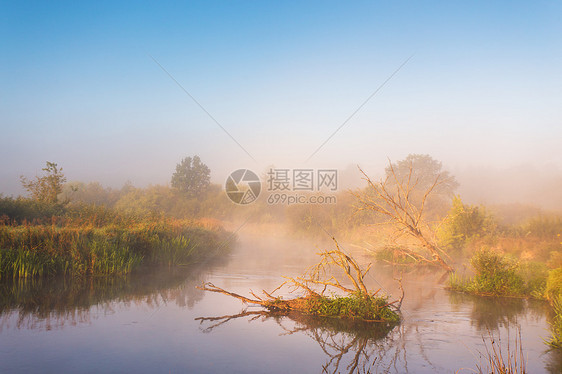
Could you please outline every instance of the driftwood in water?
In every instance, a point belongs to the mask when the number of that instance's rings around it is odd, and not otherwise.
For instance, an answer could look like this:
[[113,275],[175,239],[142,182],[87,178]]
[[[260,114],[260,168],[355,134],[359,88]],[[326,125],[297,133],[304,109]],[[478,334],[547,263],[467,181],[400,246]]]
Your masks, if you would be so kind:
[[[270,312],[286,312],[296,311],[308,314],[325,315],[333,315],[340,309],[338,305],[332,307],[337,298],[325,296],[326,291],[336,289],[344,292],[357,312],[347,308],[337,316],[348,317],[358,317],[364,320],[376,321],[380,322],[392,320],[393,322],[399,319],[398,314],[404,295],[401,285],[402,294],[401,298],[392,302],[387,302],[386,296],[377,296],[381,289],[371,292],[365,284],[364,279],[371,267],[370,263],[366,268],[362,268],[356,260],[342,250],[337,241],[333,238],[336,246],[335,250],[325,250],[319,253],[321,260],[316,264],[307,269],[304,275],[296,278],[286,277],[286,281],[270,293],[263,290],[263,295],[259,296],[250,290],[253,299],[218,287],[211,283],[205,283],[199,288],[206,291],[220,293],[239,299],[245,303],[259,305],[265,308]],[[274,296],[275,292],[286,285],[292,288],[291,292],[297,290],[304,292],[304,296],[288,299]],[[331,272],[334,267],[344,272],[345,278],[351,283],[352,287],[345,285],[335,276]],[[331,310],[327,313],[325,309]]]

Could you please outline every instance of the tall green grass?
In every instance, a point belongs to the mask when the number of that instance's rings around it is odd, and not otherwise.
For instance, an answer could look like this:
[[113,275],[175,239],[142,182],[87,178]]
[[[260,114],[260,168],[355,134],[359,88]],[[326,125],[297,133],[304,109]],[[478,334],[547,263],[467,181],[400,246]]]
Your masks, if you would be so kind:
[[221,243],[227,235],[220,227],[205,227],[193,221],[165,219],[155,221],[146,219],[141,221],[126,224],[114,223],[100,226],[85,224],[81,220],[79,224],[66,222],[63,226],[55,224],[47,225],[0,225],[0,278],[21,278],[59,274],[72,275],[101,275],[129,273],[143,264],[164,265],[177,265],[186,264],[217,255],[223,249]]
[[465,292],[476,295],[495,296],[526,297],[531,297],[539,299],[544,298],[545,289],[548,275],[546,265],[532,262],[518,262],[492,250],[485,249],[476,252],[470,261],[475,274],[473,277],[467,278],[456,273],[452,273],[449,278],[449,288],[455,291]]
[[557,296],[552,300],[552,304],[554,311],[554,316],[552,322],[550,322],[551,330],[551,338],[545,342],[553,348],[562,348],[562,296]]

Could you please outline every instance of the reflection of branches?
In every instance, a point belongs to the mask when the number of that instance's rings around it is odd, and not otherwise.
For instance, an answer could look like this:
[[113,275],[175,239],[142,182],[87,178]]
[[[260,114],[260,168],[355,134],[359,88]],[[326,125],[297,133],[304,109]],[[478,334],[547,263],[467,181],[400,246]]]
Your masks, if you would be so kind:
[[216,328],[234,319],[247,316],[254,316],[249,320],[252,321],[261,316],[267,316],[269,314],[265,311],[247,311],[246,310],[234,315],[229,315],[214,317],[202,317],[194,318],[202,323],[208,321],[212,322],[216,322],[202,330],[203,332],[207,333],[211,332]]
[[[389,334],[394,327],[358,321],[348,321],[337,318],[317,317],[310,316],[295,312],[289,312],[249,311],[245,310],[237,314],[214,317],[202,317],[196,318],[201,324],[210,323],[208,327],[202,328],[203,332],[208,333],[234,319],[248,317],[250,322],[258,319],[262,321],[274,320],[281,329],[281,335],[305,334],[318,344],[321,349],[328,358],[322,368],[323,373],[337,373],[341,372],[356,373],[370,373],[374,366],[380,363],[394,345]],[[398,351],[392,355],[391,362],[400,355]],[[294,324],[288,328],[287,323]]]

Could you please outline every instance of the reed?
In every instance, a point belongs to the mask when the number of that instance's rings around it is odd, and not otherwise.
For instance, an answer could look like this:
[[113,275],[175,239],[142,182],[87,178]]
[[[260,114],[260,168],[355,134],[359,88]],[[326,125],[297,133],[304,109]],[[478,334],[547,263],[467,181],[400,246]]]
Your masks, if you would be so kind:
[[171,219],[155,220],[145,219],[126,222],[105,221],[101,224],[87,220],[58,222],[50,224],[40,224],[0,225],[0,278],[22,278],[60,274],[69,275],[93,275],[126,274],[143,265],[183,265],[217,255],[226,249],[221,243],[227,235],[219,226],[210,226],[207,221],[203,225],[191,220],[175,220]]
[[523,349],[521,339],[521,332],[519,331],[515,341],[515,347],[512,348],[509,341],[509,335],[506,349],[502,347],[501,336],[495,337],[488,331],[488,340],[483,335],[482,339],[485,347],[484,360],[484,365],[477,365],[478,373],[483,374],[523,374],[527,373]]
[[550,322],[551,331],[551,335],[550,339],[545,342],[552,347],[558,349],[562,348],[562,296],[559,296],[552,299],[552,305],[555,313],[552,322]]

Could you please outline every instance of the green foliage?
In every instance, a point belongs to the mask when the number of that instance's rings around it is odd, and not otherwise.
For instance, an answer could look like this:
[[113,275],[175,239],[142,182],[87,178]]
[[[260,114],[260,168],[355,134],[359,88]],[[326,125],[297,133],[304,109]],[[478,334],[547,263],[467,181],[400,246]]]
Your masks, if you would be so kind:
[[315,315],[335,317],[356,318],[366,320],[381,321],[394,323],[399,322],[400,318],[398,314],[389,306],[387,298],[361,295],[352,295],[344,297],[312,297],[308,298],[305,312],[309,314]]
[[82,204],[113,207],[120,197],[128,192],[133,187],[129,185],[125,185],[121,190],[104,187],[98,182],[85,183],[79,182],[72,182],[64,184],[62,194],[58,196],[72,204],[84,205]]
[[545,264],[535,263],[526,263],[520,264],[494,251],[487,249],[482,249],[474,254],[471,260],[471,264],[475,272],[475,276],[471,278],[464,278],[456,273],[451,274],[449,281],[449,287],[453,290],[479,295],[526,297],[543,298],[546,281],[547,270]]
[[562,217],[539,216],[529,220],[526,224],[523,225],[523,229],[524,235],[544,239],[557,239],[558,242],[562,241],[561,237],[562,231]]
[[181,191],[190,197],[197,197],[202,195],[208,188],[210,184],[210,170],[200,159],[196,154],[193,158],[189,157],[184,158],[176,167],[176,170],[172,177],[171,182],[171,186]]
[[475,279],[470,288],[474,293],[495,295],[516,296],[523,295],[525,290],[524,280],[517,272],[518,264],[496,252],[491,250],[484,249],[475,253],[470,262],[476,273]]
[[91,224],[95,220],[75,221],[66,221],[64,226],[56,225],[22,225],[16,226],[0,225],[0,277],[20,278],[58,274],[79,275],[100,275],[129,273],[143,264],[172,265],[184,264],[216,256],[227,247],[221,244],[227,234],[219,228],[204,228],[194,222],[174,220],[161,218],[157,221],[147,219],[134,222],[115,218],[113,223],[95,227]]
[[133,215],[150,216],[155,214],[170,216],[177,218],[198,218],[208,216],[219,218],[225,218],[230,216],[235,207],[226,195],[219,185],[210,185],[206,192],[198,198],[190,198],[180,191],[169,187],[156,185],[141,189],[135,188],[131,188],[124,194],[120,198],[115,204],[115,209],[123,214]]
[[562,346],[562,297],[560,294],[552,299],[552,304],[554,311],[554,317],[550,323],[551,329],[551,338],[547,342],[551,347],[560,349]]
[[561,267],[562,267],[562,251],[556,250],[551,252],[550,251],[550,256],[547,262],[547,264],[550,268],[555,269]]
[[413,258],[400,249],[402,247],[392,246],[386,246],[376,251],[375,256],[376,261],[382,261],[387,262],[393,264],[407,265],[408,264],[414,264],[417,262],[415,258]]
[[464,277],[456,272],[454,272],[449,275],[448,286],[450,290],[461,292],[468,292],[468,290],[472,282],[472,279]]
[[62,172],[62,168],[59,169],[56,163],[46,161],[46,167],[42,169],[46,174],[42,176],[36,176],[34,180],[29,180],[23,176],[20,177],[22,185],[31,195],[32,199],[45,203],[56,204],[58,203],[58,196],[63,190],[63,186],[66,181],[66,178]]
[[452,202],[452,206],[448,214],[439,227],[437,231],[437,236],[440,243],[443,247],[458,250],[462,249],[468,241],[478,238],[493,234],[496,229],[496,225],[493,219],[483,208],[464,204],[459,196],[455,196]]
[[523,262],[518,265],[517,273],[523,280],[525,284],[525,288],[524,292],[525,294],[537,299],[544,299],[547,279],[549,273],[548,268],[544,263],[538,262],[532,262]]
[[478,295],[529,297],[540,299],[544,298],[548,272],[546,265],[542,263],[532,262],[527,262],[519,263],[496,252],[488,249],[482,249],[474,254],[471,260],[471,264],[475,272],[475,276],[471,278],[465,278],[456,273],[451,274],[449,280],[449,288],[455,291],[465,292]]
[[0,194],[0,221],[15,223],[32,222],[39,222],[48,220],[55,216],[63,214],[65,210],[62,206],[22,197],[15,198],[9,197],[2,197]]
[[548,278],[546,284],[545,296],[549,301],[553,301],[558,298],[562,298],[562,267],[549,271]]

